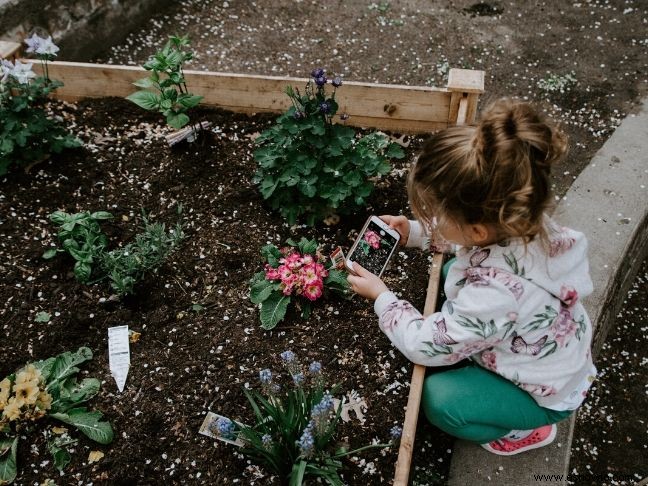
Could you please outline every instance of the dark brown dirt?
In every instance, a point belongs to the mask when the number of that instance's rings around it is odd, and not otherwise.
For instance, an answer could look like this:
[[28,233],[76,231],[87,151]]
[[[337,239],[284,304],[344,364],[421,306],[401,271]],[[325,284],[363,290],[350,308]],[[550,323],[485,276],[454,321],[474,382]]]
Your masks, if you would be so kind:
[[[340,428],[339,439],[361,447],[375,438],[387,442],[391,426],[402,423],[411,367],[381,334],[370,305],[358,298],[348,301],[332,299],[319,303],[308,322],[292,314],[271,333],[259,327],[257,308],[248,301],[248,279],[263,266],[258,249],[269,241],[279,244],[288,237],[315,236],[328,251],[338,244],[349,248],[354,234],[373,211],[396,214],[407,207],[401,170],[381,180],[368,208],[342,220],[338,227],[289,228],[279,216],[268,211],[250,181],[255,170],[250,135],[269,125],[270,118],[245,116],[206,110],[197,115],[218,127],[191,145],[184,143],[170,150],[159,136],[158,118],[119,98],[83,102],[65,109],[67,121],[76,123],[87,146],[38,165],[29,175],[16,171],[1,180],[0,269],[4,276],[0,289],[4,304],[0,314],[7,337],[3,338],[0,377],[9,374],[26,362],[88,345],[96,355],[86,370],[103,381],[102,392],[91,403],[112,421],[117,436],[111,446],[101,448],[82,437],[62,483],[78,480],[106,484],[156,484],[252,482],[256,475],[232,447],[197,434],[208,409],[245,422],[251,419],[241,387],[256,387],[260,368],[279,368],[278,353],[291,348],[304,363],[321,360],[328,380],[349,392],[354,388],[368,403],[365,425],[352,421]],[[47,215],[58,209],[70,212],[107,210],[116,218],[105,226],[113,245],[126,242],[137,232],[139,210],[145,209],[152,219],[174,224],[177,203],[183,203],[187,238],[168,262],[136,288],[136,294],[118,302],[104,301],[111,293],[106,281],[84,287],[73,278],[71,258],[61,255],[50,261],[41,260],[42,252],[56,237]],[[428,255],[400,252],[385,275],[389,285],[423,306]],[[140,341],[131,345],[132,362],[125,391],[119,394],[107,367],[107,327],[125,324],[142,334]],[[35,431],[19,443],[20,485],[57,477],[41,435]],[[345,464],[344,477],[349,484],[390,481],[397,451],[369,452]],[[89,450],[105,451],[105,458],[96,464],[86,465]],[[53,315],[49,323],[36,323],[34,315],[43,310]],[[190,309],[196,302],[206,309],[198,314]],[[266,476],[258,484],[269,484]]]

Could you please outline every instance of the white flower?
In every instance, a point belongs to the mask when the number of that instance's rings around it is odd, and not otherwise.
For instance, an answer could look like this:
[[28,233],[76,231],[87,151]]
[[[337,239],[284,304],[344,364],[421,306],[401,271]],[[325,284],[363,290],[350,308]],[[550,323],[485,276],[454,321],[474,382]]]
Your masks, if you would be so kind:
[[24,40],[28,47],[26,50],[27,54],[28,53],[38,52],[37,51],[41,45],[41,43],[45,40],[36,34],[33,34],[31,38],[28,38]]
[[54,44],[50,35],[47,39],[41,39],[41,43],[36,50],[36,54],[56,56],[58,51],[60,50],[59,47]]
[[28,63],[24,64],[19,61],[16,61],[14,68],[10,74],[21,84],[28,84],[29,80],[35,78],[36,74],[32,71],[33,63]]
[[9,61],[3,59],[1,60],[0,61],[0,82],[2,83],[6,82],[7,78],[12,74],[14,67],[13,63]]

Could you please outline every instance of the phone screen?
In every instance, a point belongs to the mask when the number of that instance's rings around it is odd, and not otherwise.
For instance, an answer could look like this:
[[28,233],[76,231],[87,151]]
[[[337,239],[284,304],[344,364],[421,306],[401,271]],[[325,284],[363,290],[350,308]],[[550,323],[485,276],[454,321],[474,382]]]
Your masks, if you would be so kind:
[[376,275],[380,274],[398,241],[396,238],[389,234],[372,221],[371,221],[360,239],[353,253],[349,258]]

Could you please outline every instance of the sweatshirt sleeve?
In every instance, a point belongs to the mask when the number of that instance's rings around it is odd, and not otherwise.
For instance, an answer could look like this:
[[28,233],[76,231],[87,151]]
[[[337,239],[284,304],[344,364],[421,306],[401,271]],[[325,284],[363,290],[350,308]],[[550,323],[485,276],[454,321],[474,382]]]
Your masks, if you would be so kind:
[[405,357],[414,363],[426,366],[442,366],[452,364],[490,347],[506,338],[511,332],[518,309],[518,304],[511,292],[499,282],[490,279],[487,285],[469,284],[460,290],[456,299],[446,301],[439,312],[434,313],[425,318],[409,302],[399,299],[390,291],[383,292],[375,302],[374,307],[379,319],[380,328]]
[[409,220],[410,227],[410,231],[406,245],[406,247],[415,247],[424,250],[430,250],[445,253],[454,253],[457,249],[456,245],[453,245],[445,241],[439,241],[436,239],[431,240],[431,236],[428,235],[423,225],[419,222],[415,220]]

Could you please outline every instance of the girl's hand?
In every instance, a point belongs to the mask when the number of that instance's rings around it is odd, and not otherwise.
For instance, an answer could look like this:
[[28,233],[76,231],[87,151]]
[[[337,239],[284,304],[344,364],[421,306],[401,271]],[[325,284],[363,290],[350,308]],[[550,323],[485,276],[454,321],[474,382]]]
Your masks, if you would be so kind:
[[408,219],[404,216],[381,215],[380,218],[382,220],[399,233],[401,237],[399,243],[401,246],[405,246],[408,240],[409,235],[410,231],[410,225]]
[[356,275],[349,274],[347,280],[351,286],[351,289],[356,293],[368,299],[374,300],[383,292],[388,290],[387,286],[384,283],[379,277],[365,269],[357,263],[353,261],[353,269]]

